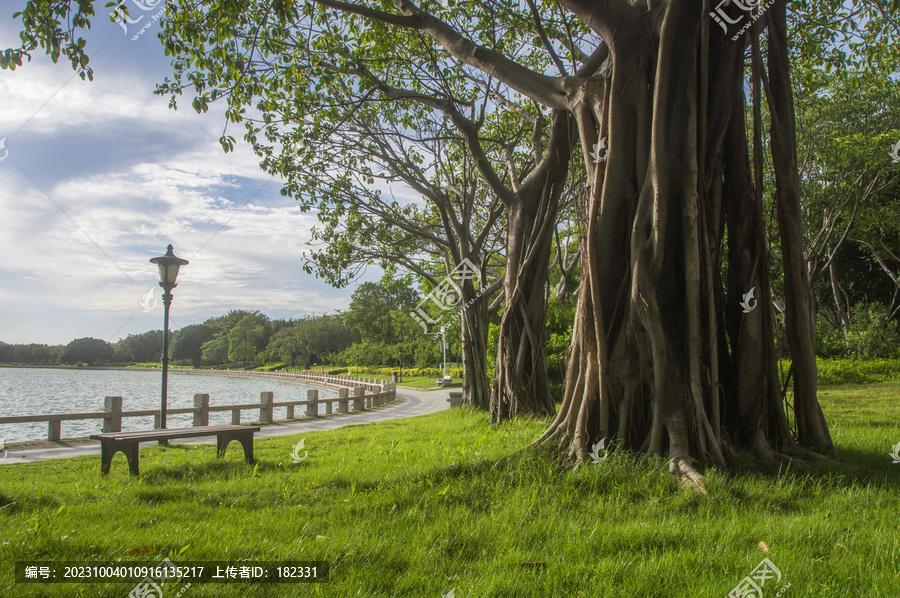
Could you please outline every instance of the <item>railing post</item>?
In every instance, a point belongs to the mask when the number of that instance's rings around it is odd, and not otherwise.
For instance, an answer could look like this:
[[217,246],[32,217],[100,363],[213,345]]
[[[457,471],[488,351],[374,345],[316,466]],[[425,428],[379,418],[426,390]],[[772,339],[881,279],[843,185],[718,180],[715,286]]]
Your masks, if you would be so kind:
[[318,389],[309,389],[307,392],[307,398],[309,402],[306,407],[306,417],[313,418],[318,416]]
[[58,420],[48,420],[48,441],[59,441],[61,433],[61,420],[57,419]]
[[326,407],[326,412],[327,416],[332,414],[332,409],[333,403],[330,399],[325,403]]
[[209,394],[198,394],[200,393],[194,395],[194,408],[198,410],[193,413],[193,426],[209,426]]
[[348,413],[348,406],[349,398],[348,400],[349,388],[343,387],[338,390],[339,396],[338,409],[338,413]]
[[274,401],[274,393],[271,391],[264,391],[260,393],[260,401],[261,405],[259,418],[260,422],[267,423],[272,423],[273,419],[273,414],[274,408],[272,404]]
[[289,421],[295,419],[295,406],[292,404],[286,407],[287,413],[286,412],[286,417]]
[[241,419],[241,409],[232,409],[232,425],[240,425]]
[[364,403],[365,399],[364,394],[365,390],[361,387],[355,387],[353,390],[353,409],[356,411],[360,411],[364,410]]
[[104,400],[104,408],[105,414],[102,430],[104,433],[121,432],[122,416],[122,405],[123,399],[119,396],[107,396]]
[[376,407],[381,406],[382,402],[381,399],[382,399],[381,395],[382,387],[380,386],[375,386],[374,391],[373,389],[374,394],[372,400],[373,406]]

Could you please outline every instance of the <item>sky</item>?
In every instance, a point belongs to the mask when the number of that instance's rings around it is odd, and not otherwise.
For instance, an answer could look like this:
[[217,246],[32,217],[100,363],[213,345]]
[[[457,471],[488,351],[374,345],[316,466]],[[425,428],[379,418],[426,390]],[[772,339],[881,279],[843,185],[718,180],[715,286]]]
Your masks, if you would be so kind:
[[[152,20],[157,11],[129,5],[130,18],[143,20],[123,26],[108,21],[101,2],[91,30],[85,33],[94,82],[80,80],[64,57],[56,64],[35,51],[32,61],[13,71],[0,70],[0,257],[0,342],[64,344],[75,338],[93,337],[113,341],[163,326],[157,268],[147,260],[163,254],[171,242],[177,255],[191,262],[180,271],[170,316],[174,330],[235,309],[259,310],[273,318],[295,318],[347,308],[353,288],[336,290],[302,270],[302,254],[317,217],[302,213],[294,200],[280,195],[282,181],[263,172],[249,146],[241,140],[244,128],[229,123],[227,132],[238,140],[234,152],[225,154],[218,141],[226,124],[221,107],[214,105],[200,116],[190,106],[190,96],[184,96],[177,111],[168,108],[168,98],[154,95],[152,90],[172,69],[157,36],[159,25]],[[18,21],[11,16],[26,0],[4,1],[0,10],[0,49],[18,46]],[[381,272],[371,268],[363,280],[377,279]]]

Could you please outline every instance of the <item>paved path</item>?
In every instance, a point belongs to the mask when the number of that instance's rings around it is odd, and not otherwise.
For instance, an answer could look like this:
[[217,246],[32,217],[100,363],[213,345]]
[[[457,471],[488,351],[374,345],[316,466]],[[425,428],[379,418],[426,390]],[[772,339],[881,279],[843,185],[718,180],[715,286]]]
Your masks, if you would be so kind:
[[[256,437],[271,437],[298,434],[314,430],[329,430],[351,425],[365,424],[430,414],[449,408],[449,389],[426,391],[402,387],[398,387],[398,400],[392,404],[367,410],[358,414],[324,416],[310,421],[304,420],[283,423],[263,424]],[[10,448],[5,458],[0,449],[0,465],[34,462],[52,459],[96,454],[100,454],[100,442],[88,439],[71,439],[58,442],[43,441],[17,444]],[[215,443],[215,436],[208,439],[176,441],[180,444],[203,443]]]

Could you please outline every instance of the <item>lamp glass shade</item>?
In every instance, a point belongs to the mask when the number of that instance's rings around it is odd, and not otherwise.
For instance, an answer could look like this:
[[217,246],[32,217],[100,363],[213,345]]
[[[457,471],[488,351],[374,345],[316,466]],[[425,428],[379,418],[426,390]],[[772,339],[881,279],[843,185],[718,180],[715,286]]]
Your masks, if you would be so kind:
[[150,262],[158,265],[160,280],[160,284],[166,286],[174,286],[177,278],[180,267],[189,263],[188,261],[174,255],[173,250],[173,246],[170,244],[167,249],[167,253],[163,256],[150,259]]

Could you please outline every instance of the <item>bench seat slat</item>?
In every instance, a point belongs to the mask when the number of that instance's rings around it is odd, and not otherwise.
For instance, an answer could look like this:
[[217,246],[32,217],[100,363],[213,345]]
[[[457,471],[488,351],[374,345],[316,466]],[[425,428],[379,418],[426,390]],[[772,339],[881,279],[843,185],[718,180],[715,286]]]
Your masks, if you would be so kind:
[[90,439],[103,440],[144,440],[148,441],[179,438],[211,436],[223,433],[251,433],[259,431],[259,427],[224,425],[220,426],[212,426],[131,432],[122,432],[90,435]]

